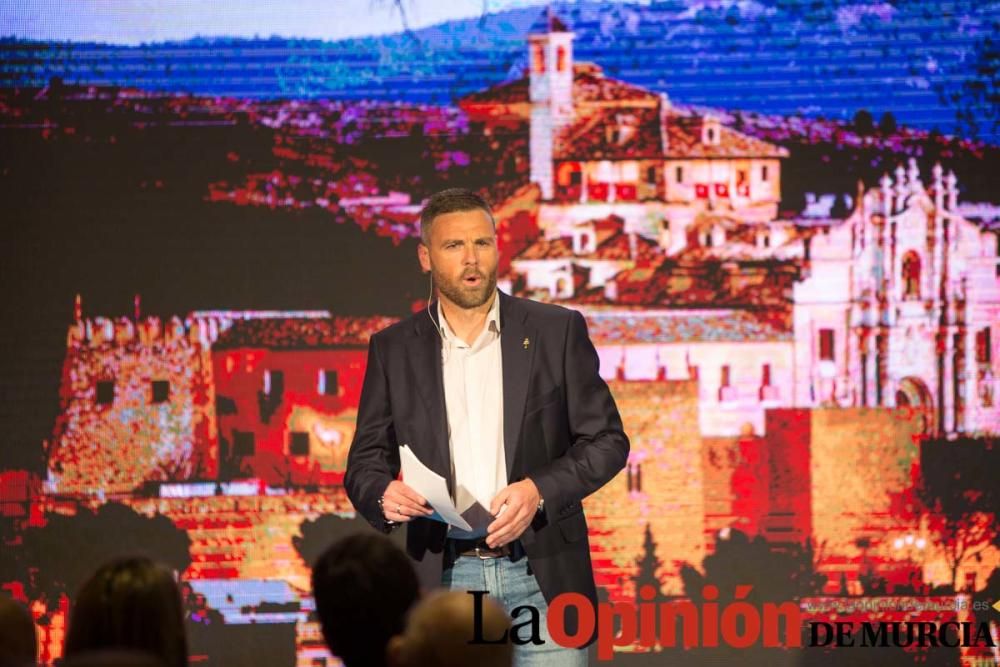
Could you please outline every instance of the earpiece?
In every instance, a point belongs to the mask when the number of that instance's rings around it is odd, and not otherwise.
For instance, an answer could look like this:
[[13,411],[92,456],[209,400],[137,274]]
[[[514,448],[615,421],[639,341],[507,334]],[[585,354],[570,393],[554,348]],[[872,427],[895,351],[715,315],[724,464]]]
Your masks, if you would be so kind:
[[428,275],[430,279],[429,284],[429,293],[427,302],[426,311],[431,322],[438,332],[438,333],[444,343],[444,335],[441,327],[438,322],[434,320],[430,310],[430,304],[433,297],[433,273],[429,271]]

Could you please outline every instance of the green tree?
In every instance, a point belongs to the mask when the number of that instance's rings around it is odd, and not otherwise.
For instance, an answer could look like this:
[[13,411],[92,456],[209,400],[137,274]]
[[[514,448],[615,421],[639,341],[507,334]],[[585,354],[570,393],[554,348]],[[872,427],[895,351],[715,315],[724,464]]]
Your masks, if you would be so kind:
[[81,508],[75,515],[52,514],[46,517],[45,525],[24,530],[19,560],[22,576],[31,597],[43,597],[54,603],[63,592],[72,598],[86,579],[102,564],[115,557],[137,554],[146,555],[182,573],[190,564],[190,538],[184,530],[178,528],[164,515],[149,517],[137,513],[126,505],[110,503],[100,507],[96,512]]
[[817,573],[815,565],[816,557],[812,544],[796,545],[772,545],[759,535],[752,539],[739,530],[727,530],[716,541],[715,551],[703,560],[701,572],[687,564],[682,569],[685,593],[694,600],[701,600],[703,586],[711,584],[719,588],[720,600],[731,599],[737,585],[752,585],[753,590],[748,599],[752,602],[776,601],[783,602],[819,593],[826,578]]
[[[292,542],[295,549],[304,562],[311,568],[322,553],[334,542],[349,535],[373,529],[360,514],[356,514],[352,517],[345,517],[334,514],[324,514],[315,519],[304,521],[300,527],[300,536],[293,536]],[[393,530],[388,537],[402,549],[405,549],[405,526]]]
[[1000,498],[993,476],[1000,462],[1000,450],[995,439],[964,438],[955,441],[931,440],[924,442],[921,451],[920,471],[921,476],[916,489],[916,496],[936,541],[941,547],[950,571],[952,588],[957,591],[958,571],[963,564],[976,557],[997,542],[999,534]]
[[895,133],[897,129],[897,123],[893,113],[888,111],[883,113],[879,120],[878,127],[879,132],[883,135],[891,135]]
[[859,135],[866,136],[873,134],[874,130],[874,120],[872,114],[866,109],[860,109],[854,115],[852,125],[853,130]]
[[646,523],[645,536],[643,546],[643,556],[636,560],[638,571],[633,579],[637,595],[642,586],[649,585],[655,589],[657,598],[662,597],[661,584],[656,575],[662,564],[655,554],[656,544],[652,536],[650,525]]

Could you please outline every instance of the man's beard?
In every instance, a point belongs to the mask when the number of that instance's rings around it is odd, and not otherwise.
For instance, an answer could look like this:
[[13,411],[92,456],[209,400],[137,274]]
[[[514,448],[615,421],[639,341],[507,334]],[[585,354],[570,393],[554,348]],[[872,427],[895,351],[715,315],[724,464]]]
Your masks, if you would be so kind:
[[[434,282],[440,292],[451,301],[462,308],[469,309],[481,306],[488,302],[496,289],[497,275],[495,271],[489,274],[485,274],[480,271],[466,271],[457,281],[453,281],[443,276],[437,270],[431,270]],[[473,273],[477,274],[483,279],[480,284],[474,287],[465,286],[462,282],[463,278]]]

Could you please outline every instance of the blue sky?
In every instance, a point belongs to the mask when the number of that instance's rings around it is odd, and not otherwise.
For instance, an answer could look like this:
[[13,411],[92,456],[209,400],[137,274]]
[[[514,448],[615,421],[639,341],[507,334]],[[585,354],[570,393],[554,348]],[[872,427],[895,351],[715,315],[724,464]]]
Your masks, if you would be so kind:
[[[242,0],[231,2],[211,0],[3,0],[0,12],[0,36],[59,41],[93,41],[124,44],[188,39],[197,36],[268,37],[273,35],[334,40],[352,37],[400,32],[403,26],[399,11],[392,0]],[[521,6],[541,5],[540,0],[402,0],[411,29],[417,29],[451,19],[479,16],[485,7],[488,13]]]

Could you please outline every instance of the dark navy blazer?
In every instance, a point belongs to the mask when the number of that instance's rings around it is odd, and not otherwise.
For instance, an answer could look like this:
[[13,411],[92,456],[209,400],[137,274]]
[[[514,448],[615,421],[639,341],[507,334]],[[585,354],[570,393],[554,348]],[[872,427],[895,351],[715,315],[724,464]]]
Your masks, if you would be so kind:
[[[599,359],[588,335],[585,320],[577,311],[509,296],[500,292],[500,310],[503,384],[503,427],[508,483],[531,477],[546,504],[520,539],[546,600],[564,592],[580,592],[597,603],[582,499],[604,485],[624,467],[630,446],[612,395],[598,372]],[[430,314],[424,310],[372,336],[354,438],[350,449],[344,483],[353,506],[377,529],[389,531],[377,502],[400,469],[398,445],[405,442],[427,466],[452,483],[441,359],[442,342],[436,327],[437,308],[432,304]],[[418,517],[407,524],[407,548],[425,588],[441,586],[442,556],[448,526],[440,522]]]

